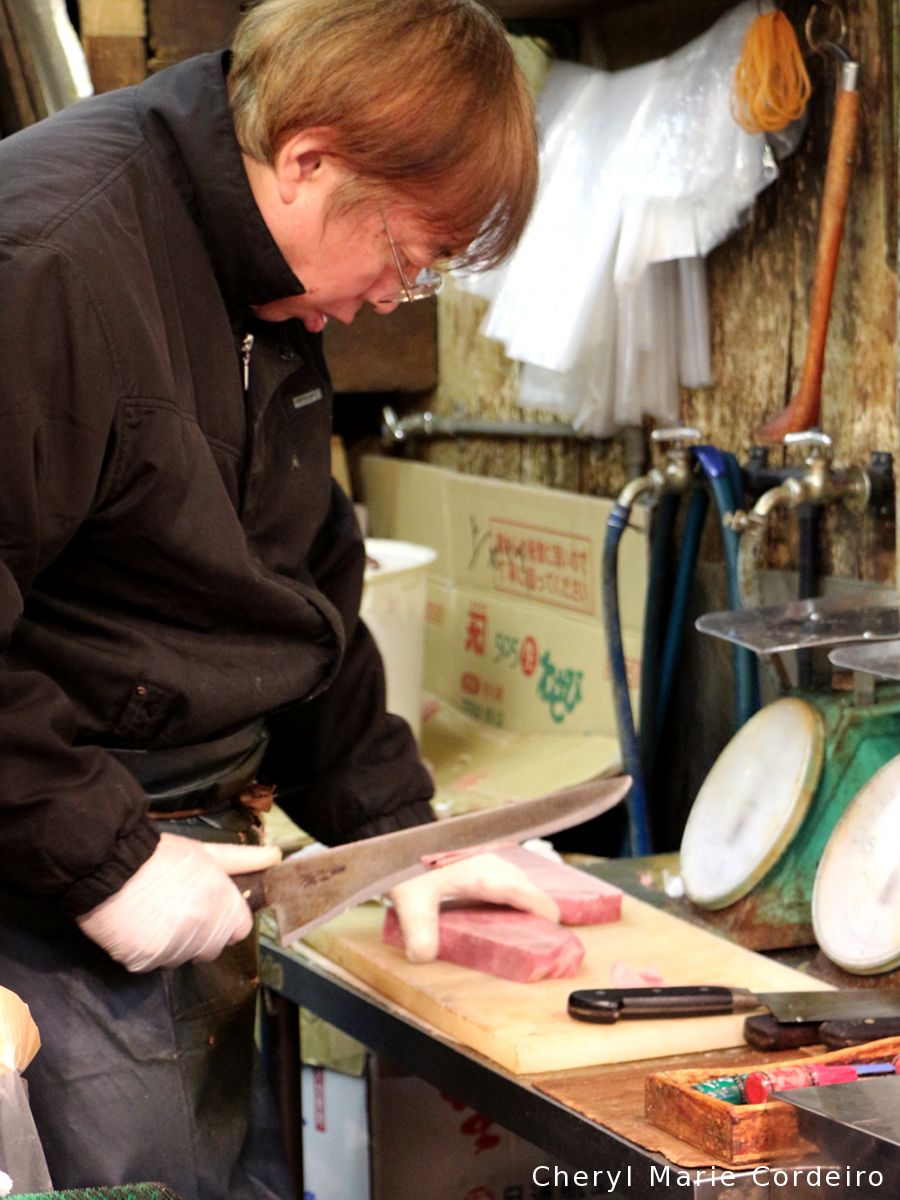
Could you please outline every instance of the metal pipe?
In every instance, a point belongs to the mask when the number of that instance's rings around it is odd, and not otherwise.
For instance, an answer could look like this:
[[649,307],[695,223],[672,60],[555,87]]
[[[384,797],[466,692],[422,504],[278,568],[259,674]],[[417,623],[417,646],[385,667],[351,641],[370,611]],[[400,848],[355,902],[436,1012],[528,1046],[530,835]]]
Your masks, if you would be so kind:
[[617,503],[628,511],[640,496],[646,492],[658,493],[662,490],[663,480],[662,474],[654,469],[646,474],[630,481],[619,494]]
[[[798,533],[798,561],[799,567],[798,590],[798,598],[802,600],[818,596],[818,546],[820,521],[822,510],[821,506],[805,503],[797,509]],[[809,690],[813,682],[813,657],[810,649],[797,650],[796,658],[798,687],[802,690]]]
[[561,438],[588,443],[601,441],[593,435],[583,433],[568,424],[492,420],[462,416],[440,416],[429,411],[409,414],[401,419],[391,407],[385,407],[382,412],[382,442],[386,449],[420,438],[441,438],[468,437],[514,439],[548,439]]
[[731,528],[742,534],[738,554],[738,583],[741,608],[759,607],[761,603],[761,591],[757,563],[758,552],[771,514],[780,507],[794,507],[804,500],[804,491],[802,479],[788,478],[766,491],[757,500],[750,512],[735,512],[730,523]]

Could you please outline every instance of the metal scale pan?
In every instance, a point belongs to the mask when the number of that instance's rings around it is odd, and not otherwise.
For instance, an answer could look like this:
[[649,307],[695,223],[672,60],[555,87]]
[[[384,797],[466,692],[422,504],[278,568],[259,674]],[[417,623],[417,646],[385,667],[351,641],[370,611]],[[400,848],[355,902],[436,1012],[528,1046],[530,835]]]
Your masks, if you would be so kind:
[[[896,755],[900,746],[900,687],[870,703],[860,703],[851,693],[791,693],[762,708],[730,741],[712,767],[695,800],[681,842],[681,873],[688,899],[707,912],[710,923],[738,937],[755,950],[814,944],[811,900],[817,866],[832,829],[855,795],[880,767]],[[897,638],[900,633],[900,612],[893,596],[876,604],[871,593],[856,593],[835,599],[813,599],[757,610],[707,614],[699,619],[696,628],[768,656],[855,641]]]
[[835,666],[855,672],[860,672],[886,679],[900,681],[900,640],[889,640],[876,643],[856,644],[841,647],[829,653],[829,660]]
[[697,619],[696,628],[700,631],[745,647],[761,655],[779,654],[784,652],[853,643],[900,639],[900,596],[879,594],[880,602],[875,604],[872,592],[850,593],[837,597],[804,599],[777,606],[709,613]]

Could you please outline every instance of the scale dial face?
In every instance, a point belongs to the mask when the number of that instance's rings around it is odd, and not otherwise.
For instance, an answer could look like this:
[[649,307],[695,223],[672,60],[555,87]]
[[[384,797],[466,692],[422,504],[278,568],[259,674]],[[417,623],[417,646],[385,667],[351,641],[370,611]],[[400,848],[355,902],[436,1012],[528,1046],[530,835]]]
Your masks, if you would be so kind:
[[874,974],[900,967],[900,755],[881,768],[857,794],[832,831],[817,870],[812,897],[812,920],[817,942],[826,956],[849,973]]
[[790,843],[805,816],[819,780],[824,752],[824,731],[821,716],[810,703],[796,698],[783,698],[762,708],[738,731],[719,756],[700,789],[689,814],[680,849],[680,867],[686,894],[697,905],[713,910],[726,907],[749,893],[774,865]]

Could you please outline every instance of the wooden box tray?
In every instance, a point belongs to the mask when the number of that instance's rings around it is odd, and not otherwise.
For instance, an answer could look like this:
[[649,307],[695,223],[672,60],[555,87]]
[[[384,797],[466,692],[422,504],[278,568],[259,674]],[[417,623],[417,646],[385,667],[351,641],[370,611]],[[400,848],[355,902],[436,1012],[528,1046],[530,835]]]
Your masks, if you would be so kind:
[[[732,1104],[693,1089],[694,1084],[724,1075],[734,1075],[767,1069],[765,1064],[757,1062],[744,1068],[732,1064],[726,1069],[686,1069],[649,1074],[645,1082],[645,1116],[649,1122],[688,1143],[710,1153],[717,1160],[736,1165],[749,1165],[796,1153],[800,1147],[796,1108],[782,1101],[771,1100],[763,1104]],[[770,1064],[774,1069],[796,1064],[807,1065],[812,1062],[844,1063],[889,1060],[900,1052],[900,1037],[891,1037],[827,1053],[814,1054]]]

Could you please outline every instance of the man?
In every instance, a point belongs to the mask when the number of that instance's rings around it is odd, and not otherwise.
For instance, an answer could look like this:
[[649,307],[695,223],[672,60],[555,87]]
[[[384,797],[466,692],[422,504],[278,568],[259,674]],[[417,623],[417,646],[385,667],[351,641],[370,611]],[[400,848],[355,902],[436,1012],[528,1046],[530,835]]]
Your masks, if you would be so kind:
[[[330,386],[318,336],[329,318],[349,322],[365,302],[384,312],[437,287],[434,262],[496,263],[520,236],[534,195],[536,160],[530,105],[498,22],[471,0],[267,0],[245,14],[230,54],[205,55],[160,73],[142,85],[84,102],[0,144],[0,468],[0,847],[0,981],[30,1004],[44,1041],[28,1075],[32,1106],[56,1189],[160,1178],[187,1200],[291,1195],[264,1090],[250,1091],[256,963],[250,912],[211,850],[228,841],[234,871],[259,868],[272,852],[256,845],[257,812],[274,784],[285,811],[318,839],[332,844],[430,820],[432,787],[405,722],[385,712],[381,661],[358,614],[364,552],[349,503],[330,482]],[[482,859],[446,887],[553,913],[547,898]],[[412,888],[396,895],[414,958],[434,956],[435,906]]]

